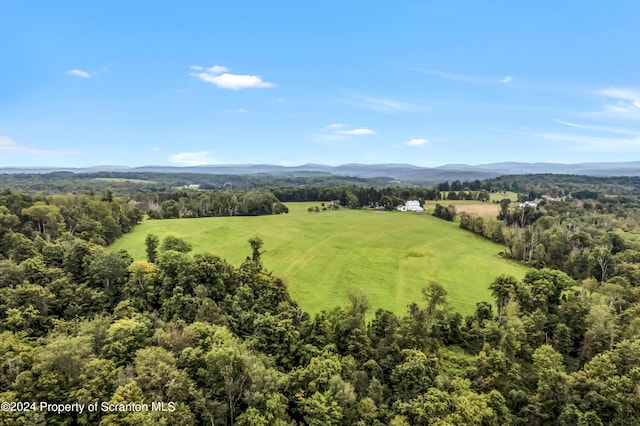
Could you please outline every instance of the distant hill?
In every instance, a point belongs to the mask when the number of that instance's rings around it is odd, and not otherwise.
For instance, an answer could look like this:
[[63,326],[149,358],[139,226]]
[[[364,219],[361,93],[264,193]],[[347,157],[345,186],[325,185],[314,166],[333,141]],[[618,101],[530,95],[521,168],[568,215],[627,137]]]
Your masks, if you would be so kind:
[[132,167],[108,165],[82,168],[56,167],[8,167],[0,168],[0,173],[46,173],[64,171],[76,173],[116,172],[194,173],[238,175],[269,174],[294,177],[315,176],[349,176],[365,178],[389,178],[411,183],[436,183],[445,181],[485,179],[506,175],[538,174],[542,173],[559,174],[570,174],[594,176],[640,176],[640,161],[612,163],[614,162],[566,164],[558,163],[532,163],[508,162],[476,165],[450,164],[431,168],[414,166],[409,164],[347,164],[336,166],[330,166],[318,164],[306,164],[298,166],[285,166],[262,164],[203,165],[182,167],[162,165],[153,165],[138,167]]

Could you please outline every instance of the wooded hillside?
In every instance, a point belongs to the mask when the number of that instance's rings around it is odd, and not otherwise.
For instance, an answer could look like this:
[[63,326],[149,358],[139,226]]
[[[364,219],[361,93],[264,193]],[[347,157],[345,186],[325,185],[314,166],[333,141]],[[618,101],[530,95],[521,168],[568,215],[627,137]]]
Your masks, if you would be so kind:
[[[640,319],[640,261],[637,242],[637,199],[605,198],[541,203],[528,213],[509,206],[496,222],[503,227],[507,254],[533,267],[522,280],[500,275],[490,286],[494,299],[478,304],[473,315],[464,318],[449,305],[445,290],[436,283],[425,283],[422,296],[401,315],[382,310],[369,312],[366,294],[352,294],[348,304],[310,317],[290,297],[284,281],[262,267],[262,242],[258,236],[247,243],[247,260],[237,268],[209,253],[193,253],[179,241],[148,241],[148,260],[134,262],[126,252],[109,253],[103,246],[139,222],[142,213],[134,204],[114,196],[68,195],[45,198],[6,191],[0,195],[0,400],[16,403],[0,413],[1,424],[155,424],[327,425],[490,424],[640,424]],[[17,411],[18,402],[83,403],[104,402],[125,411]],[[172,403],[170,411],[135,411],[130,404]]]

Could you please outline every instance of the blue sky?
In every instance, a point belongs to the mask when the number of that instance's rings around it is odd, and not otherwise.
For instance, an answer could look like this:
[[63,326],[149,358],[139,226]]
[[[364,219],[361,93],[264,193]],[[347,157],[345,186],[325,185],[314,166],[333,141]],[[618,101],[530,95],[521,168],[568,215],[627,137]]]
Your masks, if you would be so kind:
[[505,161],[543,162],[640,161],[640,1],[520,1],[248,1],[118,1],[0,1],[0,166],[184,165],[241,163],[295,165],[311,162],[334,165],[349,163],[408,163],[427,167],[453,163],[478,164]]

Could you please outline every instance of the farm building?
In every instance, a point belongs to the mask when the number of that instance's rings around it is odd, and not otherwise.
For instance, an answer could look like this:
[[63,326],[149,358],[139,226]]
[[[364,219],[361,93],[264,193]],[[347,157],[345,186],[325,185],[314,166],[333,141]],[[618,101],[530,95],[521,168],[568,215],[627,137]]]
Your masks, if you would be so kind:
[[400,211],[411,211],[415,213],[423,213],[424,211],[418,200],[409,200],[403,205],[401,205],[397,206],[397,210]]
[[527,207],[531,207],[533,208],[537,207],[537,203],[536,203],[532,201],[527,201],[523,203],[519,203],[519,207],[523,208]]

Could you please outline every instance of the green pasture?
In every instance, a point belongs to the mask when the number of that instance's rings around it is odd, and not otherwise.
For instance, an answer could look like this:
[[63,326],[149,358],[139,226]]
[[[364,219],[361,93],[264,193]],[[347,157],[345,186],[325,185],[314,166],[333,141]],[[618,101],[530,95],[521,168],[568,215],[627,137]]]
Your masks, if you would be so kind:
[[101,182],[116,183],[125,183],[130,182],[128,183],[150,184],[157,183],[157,182],[149,180],[138,179],[130,178],[108,178],[104,177],[106,178],[93,178],[93,180]]
[[498,202],[502,200],[503,199],[509,199],[514,202],[518,200],[518,193],[510,191],[503,191],[505,192],[499,191],[501,192],[494,192],[490,193],[490,201],[493,202]]
[[363,291],[368,295],[373,311],[379,307],[403,314],[408,304],[422,301],[421,289],[435,281],[446,288],[449,302],[462,314],[472,313],[478,301],[492,301],[488,287],[497,275],[505,273],[521,278],[525,272],[524,268],[504,260],[497,255],[503,248],[458,228],[458,224],[444,221],[428,215],[415,215],[409,212],[340,209],[309,214],[307,208],[321,203],[288,203],[290,214],[253,217],[227,217],[192,219],[147,220],[110,246],[114,250],[125,249],[136,259],[145,259],[144,239],[149,232],[162,238],[168,235],[180,236],[194,245],[194,252],[211,252],[238,266],[250,253],[249,238],[259,236],[264,242],[262,260],[266,268],[287,282],[292,297],[311,313],[345,304],[350,290]]

